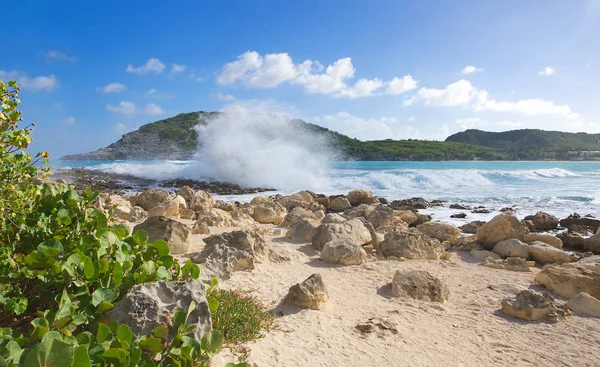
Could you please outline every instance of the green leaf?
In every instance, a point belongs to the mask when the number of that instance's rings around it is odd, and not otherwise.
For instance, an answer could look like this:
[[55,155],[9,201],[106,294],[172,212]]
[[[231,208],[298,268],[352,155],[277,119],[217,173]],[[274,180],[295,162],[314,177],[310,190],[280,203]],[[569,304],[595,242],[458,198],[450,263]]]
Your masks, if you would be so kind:
[[71,299],[70,299],[66,289],[64,289],[59,303],[60,305],[59,309],[56,314],[54,320],[59,320],[70,316],[71,314]]
[[159,257],[160,256],[165,256],[169,254],[170,250],[167,242],[166,242],[162,240],[157,240],[151,246],[157,249]]
[[127,325],[123,324],[120,324],[117,333],[117,338],[128,343],[129,344],[131,344],[133,338],[133,334],[131,330]]
[[156,279],[159,280],[172,280],[172,273],[167,269],[163,266],[162,266],[160,267],[159,267],[156,273]]
[[169,338],[169,329],[167,325],[158,325],[153,331],[153,336],[154,336],[163,340],[163,341],[167,341]]
[[103,353],[103,357],[109,362],[114,363],[124,364],[126,360],[129,353],[124,349],[122,348],[111,348]]
[[97,274],[96,272],[97,268],[95,267],[93,262],[91,258],[87,256],[85,256],[83,260],[84,275],[86,279],[91,280],[92,280],[98,277],[99,274],[99,270]]
[[43,343],[53,339],[57,339],[62,340],[62,335],[57,331],[49,331],[49,332],[45,334],[43,338],[41,339],[41,343]]
[[220,350],[223,344],[224,340],[224,334],[214,330],[209,332],[202,336],[200,344],[203,351],[204,351],[211,357],[217,354]]
[[64,250],[63,246],[61,242],[55,239],[48,239],[41,243],[37,248],[38,253],[42,256],[48,258],[54,258]]
[[77,204],[81,202],[83,200],[82,199],[76,191],[72,189],[70,189],[63,195],[63,199],[65,203],[67,203],[68,206],[73,207],[77,207]]
[[59,339],[49,339],[37,345],[25,356],[24,367],[63,367],[72,365],[74,358],[73,354],[74,354],[73,348],[67,343]]
[[9,367],[5,359],[1,356],[0,357],[0,367]]
[[207,297],[210,312],[213,313],[217,311],[219,306],[219,301],[214,297],[209,297],[208,299]]
[[113,267],[113,274],[112,272],[113,278],[113,283],[115,287],[118,287],[122,282],[123,273],[123,269],[120,263],[118,262],[114,262]]
[[73,366],[71,367],[91,367],[91,361],[89,357],[88,348],[84,345],[80,345],[75,349]]
[[191,278],[194,279],[198,279],[200,275],[200,269],[198,265],[197,264],[193,264],[193,265],[191,268]]
[[146,243],[148,240],[149,236],[147,232],[143,230],[136,230],[132,235],[132,237],[135,243],[139,244],[137,245],[142,245]]
[[64,225],[70,225],[72,220],[70,211],[64,208],[60,208],[56,214],[58,222]]
[[111,333],[110,329],[107,325],[103,324],[98,324],[98,329],[96,337],[96,343],[100,343],[104,342]]
[[102,301],[98,306],[96,313],[97,315],[101,315],[113,309],[114,308],[114,304],[109,302]]
[[120,223],[122,224],[116,224],[112,226],[112,228],[117,237],[122,240],[130,234],[130,230],[128,226],[124,224]]
[[115,292],[115,290],[108,288],[101,288],[99,289],[98,289],[92,293],[92,304],[93,306],[97,306],[102,302],[106,302],[111,303],[116,300],[118,296],[117,292]]
[[100,238],[99,240],[101,245],[104,246],[109,247],[115,244],[118,240],[115,234],[111,231],[106,231],[108,232],[103,233]]
[[163,344],[162,340],[156,337],[150,336],[145,339],[139,342],[139,346],[144,350],[149,351],[153,353],[160,353],[163,349]]
[[179,310],[175,312],[173,320],[173,329],[179,332],[180,326],[184,325],[186,321],[186,316],[184,312]]

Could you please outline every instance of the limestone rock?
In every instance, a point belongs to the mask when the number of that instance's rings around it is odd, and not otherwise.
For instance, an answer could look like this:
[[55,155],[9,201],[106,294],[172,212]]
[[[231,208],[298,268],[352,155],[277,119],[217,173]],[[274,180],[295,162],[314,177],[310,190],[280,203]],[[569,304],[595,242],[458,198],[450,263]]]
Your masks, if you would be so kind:
[[135,196],[131,198],[132,205],[138,206],[143,208],[144,210],[148,211],[155,207],[172,199],[168,191],[161,189],[156,188],[153,188],[142,191]]
[[414,198],[402,200],[395,200],[393,201],[389,204],[392,208],[401,210],[399,209],[402,207],[411,207],[415,209],[426,209],[432,206],[431,203],[424,199],[419,197],[414,197]]
[[148,213],[148,217],[151,217],[166,216],[167,204],[165,203],[162,204],[160,204],[150,209],[147,213]]
[[331,263],[345,265],[361,265],[366,259],[366,253],[362,247],[362,246],[349,239],[345,238],[346,239],[337,239],[327,242],[323,247],[320,254],[321,260]]
[[455,240],[460,237],[461,231],[456,227],[452,225],[438,222],[427,222],[417,226],[417,229],[430,237],[434,238],[440,241],[450,241]]
[[371,242],[371,235],[369,231],[359,219],[353,219],[340,223],[322,223],[317,229],[313,237],[312,242],[313,247],[318,250],[321,250],[326,243],[336,239],[348,239],[360,246]]
[[562,241],[558,238],[554,236],[546,234],[536,233],[531,233],[526,235],[523,241],[527,243],[531,243],[535,241],[539,241],[547,244],[553,247],[560,249],[564,246],[563,245]]
[[573,225],[585,226],[591,229],[592,232],[596,232],[600,226],[600,220],[594,218],[582,217],[576,213],[575,213],[566,218],[559,221],[560,226],[567,228]]
[[165,206],[165,214],[163,215],[170,217],[179,217],[181,208],[180,205],[181,203],[179,199],[175,198],[166,203],[160,204]]
[[449,299],[449,289],[443,282],[426,271],[405,271],[397,270],[394,275],[392,282],[392,297],[407,297],[424,301],[443,302]]
[[476,235],[479,242],[483,245],[485,249],[492,249],[497,243],[507,239],[515,238],[519,240],[523,240],[526,234],[525,228],[516,216],[501,214],[496,216],[491,220],[482,226],[481,226]]
[[371,206],[366,204],[361,204],[356,207],[354,207],[347,209],[343,212],[343,217],[349,219],[361,217],[366,218],[368,218],[375,208],[375,206]]
[[483,221],[472,221],[474,222],[467,223],[460,227],[463,233],[470,234],[476,234],[479,228],[485,224],[487,222]]
[[183,186],[182,188],[176,191],[176,195],[183,197],[186,202],[186,203],[189,207],[195,195],[195,192],[191,187],[187,186]]
[[191,280],[175,282],[167,281],[160,281],[136,285],[118,302],[110,313],[111,320],[127,325],[135,335],[151,335],[155,327],[162,324],[173,325],[173,318],[177,310],[186,314],[191,303],[195,302],[196,306],[188,318],[188,325],[197,324],[192,333],[196,340],[200,340],[203,335],[212,329],[212,323],[204,286],[200,280]]
[[530,268],[535,266],[535,261],[527,261],[526,259],[515,257],[510,257],[505,259],[495,260],[491,257],[487,257],[480,265],[485,266],[492,268],[523,272],[531,272]]
[[214,200],[210,194],[206,191],[202,190],[198,190],[191,199],[188,207],[198,213],[206,213],[212,210],[214,205]]
[[409,210],[394,210],[394,217],[396,217],[405,222],[406,224],[411,225],[418,221],[418,215]]
[[445,251],[443,245],[436,239],[430,237],[415,229],[411,229],[406,231],[393,231],[385,235],[384,239],[380,244],[380,248],[385,257],[389,256],[404,257],[408,259],[428,259],[439,260]]
[[162,240],[168,243],[171,254],[181,254],[189,252],[191,243],[190,240],[191,231],[187,225],[172,219],[162,216],[156,216],[154,217],[150,217],[143,222],[134,227],[133,232],[140,230],[143,230],[147,232],[149,236],[149,242],[154,242],[158,240]]
[[367,219],[373,226],[375,229],[381,226],[385,226],[389,225],[392,219],[394,212],[394,210],[388,206],[381,204],[375,207],[368,216]]
[[289,232],[288,230],[288,235],[292,240],[300,242],[312,242],[313,237],[316,232],[317,228],[313,223],[306,219],[302,219],[291,225]]
[[299,221],[303,219],[318,221],[317,216],[313,212],[306,209],[302,207],[295,207],[286,215],[283,221],[282,226],[289,227]]
[[512,294],[515,295],[519,293],[528,289],[527,287],[519,284],[515,284],[505,283],[503,284],[492,284],[487,287],[490,289],[495,290],[504,293]]
[[567,307],[573,311],[577,314],[587,316],[600,317],[600,300],[599,300],[584,292],[581,292],[567,302]]
[[363,333],[373,333],[384,334],[387,332],[394,334],[399,334],[395,323],[376,317],[372,317],[365,322],[361,322],[354,327],[359,331]]
[[538,231],[543,231],[555,229],[559,223],[559,219],[556,217],[547,213],[539,211],[534,215],[525,217],[524,220],[531,220]]
[[204,223],[208,226],[215,227],[232,227],[232,214],[221,209],[213,208],[211,210],[203,214],[199,214],[196,224]]
[[543,292],[538,292],[528,289],[518,293],[514,299],[509,298],[502,300],[502,312],[509,316],[514,317],[528,321],[534,321],[543,320],[556,322],[564,320],[568,314],[567,310],[556,302],[550,294]]
[[192,233],[195,234],[210,234],[210,230],[207,224],[202,222],[196,222],[192,228]]
[[269,223],[279,225],[283,223],[287,212],[285,208],[276,202],[269,201],[258,204],[254,204],[254,212],[252,216],[257,223]]
[[329,213],[324,216],[321,221],[322,224],[333,223],[343,223],[347,221],[348,220],[339,214],[333,213]]
[[354,190],[349,192],[347,196],[347,198],[349,202],[352,206],[357,206],[364,203],[369,199],[373,197],[372,190],[362,189],[360,190]]
[[584,242],[585,238],[581,234],[573,232],[562,232],[555,236],[562,241],[563,245],[568,248],[581,250],[584,246]]
[[181,219],[193,219],[196,213],[193,210],[189,209],[186,208],[181,211],[180,216]]
[[572,255],[568,254],[561,250],[542,242],[535,241],[530,243],[529,248],[529,252],[531,257],[536,263],[543,264],[549,264],[554,263],[556,264],[573,262],[575,259]]
[[130,210],[128,221],[131,222],[137,222],[144,221],[147,217],[148,219],[148,213],[140,207],[139,206],[135,206]]
[[118,195],[110,195],[105,202],[105,206],[114,217],[123,220],[129,220],[132,207],[130,201]]
[[574,297],[579,293],[584,292],[600,300],[600,255],[595,255],[578,261],[578,262],[560,265],[553,265],[547,266],[536,276],[535,281],[546,288],[562,297],[569,299]]
[[445,243],[448,245],[447,250],[452,249],[458,251],[463,251],[482,250],[483,246],[478,242],[475,235],[468,236],[460,237],[453,241],[449,241]]
[[600,254],[600,229],[597,233],[583,241],[583,248],[585,251],[589,251],[595,254]]
[[289,288],[288,294],[287,294],[283,302],[290,304],[306,309],[320,310],[329,298],[326,287],[320,274],[313,274],[301,283],[296,284]]
[[352,207],[350,203],[346,198],[342,197],[338,197],[330,201],[329,208],[329,209],[336,212],[343,212],[343,211]]
[[510,239],[499,242],[495,245],[492,250],[495,253],[503,257],[517,257],[525,259],[529,258],[529,245],[516,239]]
[[485,250],[477,250],[475,249],[470,251],[471,256],[472,256],[479,261],[483,261],[488,257],[490,257],[496,260],[500,259],[500,255],[497,254],[497,253]]

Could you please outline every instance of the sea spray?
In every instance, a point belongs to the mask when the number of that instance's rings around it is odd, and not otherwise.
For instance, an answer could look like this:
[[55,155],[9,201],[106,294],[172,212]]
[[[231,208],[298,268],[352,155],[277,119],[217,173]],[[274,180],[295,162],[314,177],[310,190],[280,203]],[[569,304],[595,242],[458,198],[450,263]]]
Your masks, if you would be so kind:
[[291,120],[286,116],[278,113],[273,113],[260,106],[252,108],[241,104],[234,104],[225,108],[220,115],[203,125],[197,127],[199,138],[199,149],[194,159],[197,162],[186,170],[185,175],[197,178],[206,178],[238,184],[242,186],[267,187],[285,191],[306,189],[327,190],[329,186],[326,176],[329,162],[335,158],[335,154],[326,136],[313,132],[304,123]]

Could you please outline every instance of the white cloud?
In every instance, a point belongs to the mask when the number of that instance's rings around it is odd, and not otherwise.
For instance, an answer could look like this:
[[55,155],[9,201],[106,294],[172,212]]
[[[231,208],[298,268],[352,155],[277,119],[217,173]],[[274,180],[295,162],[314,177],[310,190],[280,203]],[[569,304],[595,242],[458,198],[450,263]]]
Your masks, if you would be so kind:
[[139,67],[134,67],[130,64],[127,66],[126,71],[132,73],[141,74],[145,74],[151,72],[156,73],[160,73],[164,70],[165,66],[158,58],[151,58],[143,65]]
[[157,93],[157,89],[153,88],[152,88],[146,92],[147,97],[148,96],[152,96],[156,94]]
[[463,131],[464,130],[471,129],[477,126],[481,126],[486,125],[486,121],[485,121],[480,118],[462,118],[454,120],[455,124],[459,125]]
[[218,83],[224,85],[239,83],[248,87],[257,88],[272,88],[287,82],[291,84],[302,86],[307,93],[331,95],[335,97],[341,97],[356,98],[384,94],[400,94],[417,87],[417,82],[409,74],[401,78],[395,77],[391,81],[384,82],[378,78],[370,79],[362,78],[352,85],[347,82],[354,78],[355,70],[350,58],[340,59],[325,68],[318,61],[308,60],[296,65],[287,53],[267,54],[262,56],[255,51],[248,51],[239,56],[237,60],[226,64],[217,78]]
[[181,65],[177,64],[174,63],[173,65],[172,63],[171,74],[174,74],[182,72],[186,69],[186,67],[185,65]]
[[74,62],[76,59],[76,57],[70,56],[63,52],[55,50],[50,50],[48,51],[42,53],[42,54],[46,60],[50,62],[53,61],[63,61]]
[[414,116],[410,116],[406,121],[408,122],[412,122],[416,121],[416,117],[413,115]]
[[143,94],[147,97],[150,97],[156,99],[172,99],[175,97],[174,94],[167,92],[161,92],[156,89],[156,88],[152,88]]
[[114,112],[123,114],[130,115],[134,114],[136,110],[135,104],[133,102],[129,101],[121,101],[118,106],[107,105],[107,110]]
[[46,92],[51,92],[53,89],[58,88],[59,84],[58,79],[54,75],[44,76],[39,76],[32,78],[28,77],[26,74],[16,70],[8,71],[0,70],[0,78],[6,81],[15,80],[19,83],[22,89],[33,92],[45,91]]
[[476,72],[480,72],[484,70],[471,65],[468,65],[462,69],[462,73],[465,74],[470,74]]
[[106,94],[109,93],[118,93],[123,91],[126,89],[126,85],[116,82],[115,83],[111,83],[103,87],[100,87],[96,89],[101,92]]
[[554,68],[550,67],[546,67],[539,72],[538,71],[538,75],[547,76],[548,76],[552,75],[556,73],[556,71]]
[[397,138],[389,125],[391,123],[395,123],[396,119],[392,117],[385,117],[365,119],[360,117],[354,116],[346,112],[341,112],[337,113],[313,118],[312,121],[320,125],[339,132],[348,136],[362,140],[380,140]]
[[235,96],[229,94],[225,94],[221,92],[218,92],[217,95],[217,99],[224,101],[233,101],[236,99]]
[[68,117],[62,120],[63,123],[70,125],[74,124],[76,121],[76,119],[75,118],[71,116],[72,117]]
[[487,90],[480,90],[475,87],[468,81],[463,79],[449,85],[445,89],[422,88],[408,100],[404,101],[404,106],[409,106],[414,104],[420,102],[427,106],[468,106],[472,107],[474,111],[488,111],[516,113],[531,116],[541,116],[548,115],[570,119],[577,119],[579,115],[573,112],[568,105],[557,105],[555,102],[542,99],[526,99],[515,101],[499,101],[489,98]]
[[160,115],[165,113],[165,110],[163,109],[159,106],[153,103],[151,103],[146,105],[144,110],[147,115],[153,116]]

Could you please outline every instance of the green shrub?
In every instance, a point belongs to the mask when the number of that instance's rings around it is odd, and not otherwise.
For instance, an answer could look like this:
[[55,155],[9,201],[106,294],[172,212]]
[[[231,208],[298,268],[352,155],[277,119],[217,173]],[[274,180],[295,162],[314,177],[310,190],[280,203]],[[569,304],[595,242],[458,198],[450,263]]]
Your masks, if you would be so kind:
[[238,290],[219,290],[214,294],[219,303],[218,309],[212,314],[213,330],[221,332],[224,336],[225,343],[231,346],[241,343],[250,341],[264,337],[263,331],[273,330],[276,326],[276,321],[274,315],[265,310],[265,306],[260,301],[253,297]]

